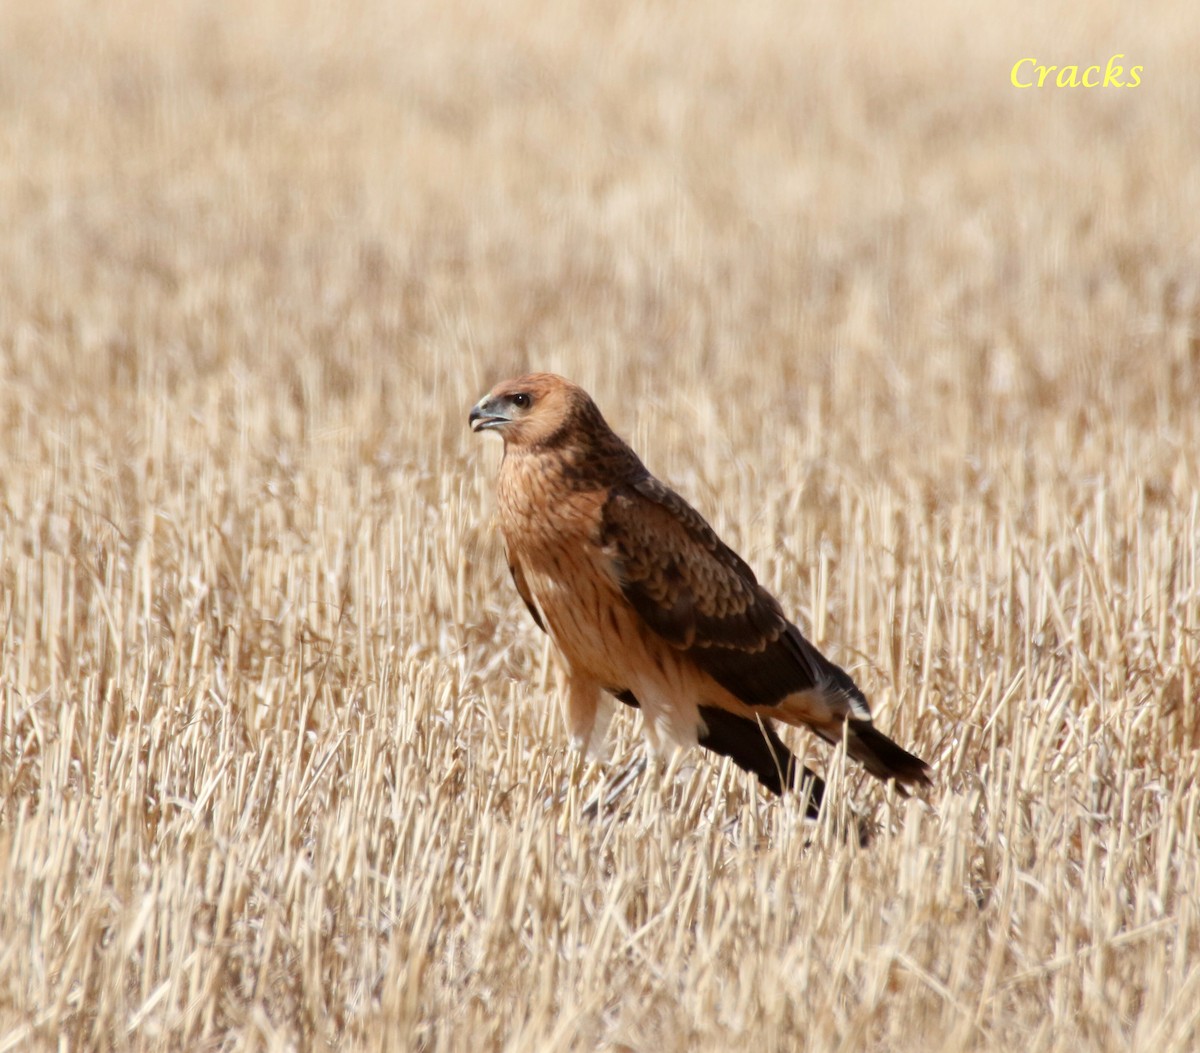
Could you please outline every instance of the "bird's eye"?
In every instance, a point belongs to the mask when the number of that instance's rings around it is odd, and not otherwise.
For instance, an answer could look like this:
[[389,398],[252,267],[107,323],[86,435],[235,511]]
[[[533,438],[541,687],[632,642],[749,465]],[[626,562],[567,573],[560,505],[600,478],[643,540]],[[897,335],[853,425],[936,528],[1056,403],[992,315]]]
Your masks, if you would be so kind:
[[532,401],[530,395],[523,393],[519,393],[511,396],[511,401],[514,406],[524,409],[529,407]]

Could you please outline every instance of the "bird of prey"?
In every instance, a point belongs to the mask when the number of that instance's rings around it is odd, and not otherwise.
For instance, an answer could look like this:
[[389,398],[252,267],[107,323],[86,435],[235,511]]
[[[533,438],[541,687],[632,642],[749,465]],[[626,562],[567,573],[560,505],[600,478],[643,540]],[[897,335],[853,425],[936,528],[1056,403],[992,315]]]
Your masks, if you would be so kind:
[[875,728],[866,698],[848,674],[809,643],[750,569],[692,506],[650,473],[633,450],[612,431],[588,393],[559,375],[536,373],[500,383],[470,410],[472,431],[496,431],[505,442],[497,486],[498,515],[513,581],[535,622],[554,642],[564,675],[563,710],[572,742],[587,749],[603,737],[613,698],[641,710],[652,747],[699,745],[729,758],[777,796],[790,786],[807,795],[809,815],[818,813],[825,786],[813,772],[798,767],[773,722],[809,728],[829,743],[839,743],[873,775],[903,786],[929,783],[929,766]]

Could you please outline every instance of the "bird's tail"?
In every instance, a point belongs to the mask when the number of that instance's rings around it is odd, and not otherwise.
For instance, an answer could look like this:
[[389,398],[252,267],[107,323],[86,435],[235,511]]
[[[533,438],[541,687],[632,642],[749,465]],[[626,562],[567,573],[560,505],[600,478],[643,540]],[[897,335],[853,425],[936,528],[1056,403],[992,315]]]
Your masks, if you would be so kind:
[[847,754],[861,763],[873,775],[881,779],[894,779],[901,786],[930,784],[929,767],[924,761],[907,751],[876,728],[870,721],[848,718],[845,723],[845,737]]
[[894,779],[902,787],[907,785],[930,784],[929,768],[926,763],[903,748],[874,726],[861,693],[849,695],[841,685],[827,683],[821,687],[797,693],[787,698],[770,715],[795,726],[806,726],[835,746],[845,741],[847,755],[860,763],[873,775],[884,780]]
[[883,780],[894,779],[900,786],[930,784],[929,767],[925,762],[904,749],[874,726],[867,700],[848,673],[822,655],[791,625],[786,640],[794,655],[804,665],[815,687],[784,699],[775,715],[789,723],[807,726],[835,746],[844,739],[848,755],[862,764],[873,775]]

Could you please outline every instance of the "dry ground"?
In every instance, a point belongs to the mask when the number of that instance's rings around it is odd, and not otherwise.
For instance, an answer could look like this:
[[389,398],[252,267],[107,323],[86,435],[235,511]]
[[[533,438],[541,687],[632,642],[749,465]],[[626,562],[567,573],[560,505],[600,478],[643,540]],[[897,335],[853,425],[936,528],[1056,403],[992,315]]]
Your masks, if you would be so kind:
[[[1200,1047],[1200,79],[1200,12],[1193,1],[990,9],[949,2],[594,4],[574,14],[555,4],[80,3],[0,5],[0,1049],[581,1051],[1182,1050]],[[905,803],[814,747],[808,755],[882,831],[865,851],[841,838],[838,806],[816,827],[698,751],[647,771],[612,818],[585,821],[582,804],[643,750],[633,718],[618,720],[612,765],[575,772],[558,726],[545,647],[505,577],[488,510],[498,447],[466,432],[467,408],[494,381],[527,365],[563,371],[592,389],[614,425],[703,510],[876,702],[880,724],[936,764],[933,792]],[[1100,64],[1117,51],[1146,68],[1137,90],[1016,92],[1007,81],[1015,59]]]

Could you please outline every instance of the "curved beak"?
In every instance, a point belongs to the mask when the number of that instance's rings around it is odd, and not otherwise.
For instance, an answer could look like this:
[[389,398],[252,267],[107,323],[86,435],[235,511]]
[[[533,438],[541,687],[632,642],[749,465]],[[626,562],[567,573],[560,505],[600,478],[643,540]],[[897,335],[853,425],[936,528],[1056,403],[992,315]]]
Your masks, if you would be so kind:
[[488,429],[499,427],[510,422],[510,418],[496,411],[489,397],[484,397],[469,413],[469,423],[472,431],[477,432]]

